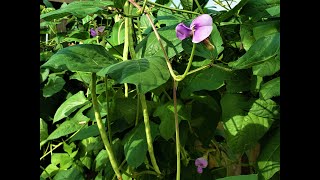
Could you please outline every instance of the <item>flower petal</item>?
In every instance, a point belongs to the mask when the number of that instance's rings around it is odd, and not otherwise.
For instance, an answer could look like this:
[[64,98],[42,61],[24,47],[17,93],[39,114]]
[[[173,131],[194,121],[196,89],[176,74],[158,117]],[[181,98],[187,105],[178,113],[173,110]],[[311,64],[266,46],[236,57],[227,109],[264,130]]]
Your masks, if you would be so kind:
[[206,168],[208,164],[208,162],[205,158],[201,157],[199,159],[198,157],[195,161],[195,166],[201,167],[202,168]]
[[104,31],[105,27],[106,26],[99,26],[97,29],[98,32],[102,33]]
[[91,27],[90,32],[91,36],[95,37],[96,35],[97,37],[97,32],[92,28]]
[[192,35],[192,30],[188,27],[182,23],[179,23],[176,27],[176,33],[177,39],[178,37],[181,41],[182,40]]
[[190,27],[195,26],[197,29],[197,27],[208,26],[212,26],[212,20],[211,16],[207,14],[202,14],[204,15],[201,15],[194,19],[191,24]]
[[198,43],[202,41],[208,37],[210,35],[213,28],[212,25],[212,20],[211,16],[207,14],[204,14],[199,16],[193,20],[190,26],[194,29],[194,32],[192,40],[193,43]]
[[209,37],[211,33],[213,28],[212,26],[201,26],[203,27],[198,27],[194,32],[194,34],[192,38],[192,42],[194,43],[198,43],[202,41],[208,37],[208,35]]
[[200,167],[199,168],[198,166],[197,171],[200,175],[203,171],[204,170]]

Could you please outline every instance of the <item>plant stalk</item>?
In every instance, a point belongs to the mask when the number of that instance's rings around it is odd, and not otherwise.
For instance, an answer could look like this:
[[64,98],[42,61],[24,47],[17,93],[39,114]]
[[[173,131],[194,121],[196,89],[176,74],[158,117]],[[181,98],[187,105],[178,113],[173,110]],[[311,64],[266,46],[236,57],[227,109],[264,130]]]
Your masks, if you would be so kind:
[[180,144],[179,131],[179,124],[177,108],[177,98],[176,96],[177,84],[175,80],[173,80],[173,91],[174,109],[175,126],[176,136],[176,144],[177,164],[176,180],[180,180],[181,166],[180,154],[181,150]]
[[114,171],[117,176],[118,180],[122,180],[122,177],[118,167],[117,161],[116,160],[111,146],[109,142],[107,134],[105,128],[103,124],[99,110],[98,102],[96,94],[96,82],[97,76],[96,78],[96,73],[92,73],[91,89],[92,101],[93,106],[94,110],[95,118],[97,122],[98,128],[103,142],[108,154],[110,162]]
[[141,104],[144,120],[146,136],[148,147],[148,149],[152,165],[156,172],[160,175],[161,173],[157,164],[156,159],[154,153],[152,138],[150,125],[148,111],[145,96],[145,94],[141,94],[139,95],[140,97]]

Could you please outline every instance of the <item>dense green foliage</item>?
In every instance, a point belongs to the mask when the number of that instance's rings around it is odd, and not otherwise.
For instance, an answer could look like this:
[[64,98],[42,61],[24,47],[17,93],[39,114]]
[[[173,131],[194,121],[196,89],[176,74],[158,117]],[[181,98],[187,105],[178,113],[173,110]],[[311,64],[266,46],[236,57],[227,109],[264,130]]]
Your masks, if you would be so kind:
[[[180,0],[183,9],[172,8],[172,0],[158,0],[154,3],[145,0],[136,1],[141,7],[146,3],[145,9],[156,28],[156,33],[146,15],[131,3],[124,0],[99,0],[75,1],[54,7],[49,1],[44,0],[44,5],[40,5],[40,86],[41,90],[40,101],[40,179],[76,179],[111,180],[121,176],[123,180],[136,179],[177,179],[178,173],[182,180],[206,179],[233,180],[276,180],[280,178],[280,25],[280,0],[241,0],[235,7],[230,8],[226,1],[219,1],[225,10],[215,11],[207,7],[208,0]],[[177,82],[176,97],[175,99],[174,81],[168,67],[169,62],[176,75],[184,73],[194,48],[190,38],[180,41],[176,35],[175,28],[181,21],[187,24],[203,12],[213,18],[213,29],[208,41],[213,45],[213,49],[203,42],[196,44],[193,60],[188,75],[181,81]],[[181,167],[177,166],[177,145],[175,119],[179,123]],[[208,165],[200,175],[194,161],[200,157],[207,157]],[[105,30],[94,37],[90,35],[90,28],[95,29],[100,26],[105,26]],[[156,34],[159,34],[167,56],[165,55]]]

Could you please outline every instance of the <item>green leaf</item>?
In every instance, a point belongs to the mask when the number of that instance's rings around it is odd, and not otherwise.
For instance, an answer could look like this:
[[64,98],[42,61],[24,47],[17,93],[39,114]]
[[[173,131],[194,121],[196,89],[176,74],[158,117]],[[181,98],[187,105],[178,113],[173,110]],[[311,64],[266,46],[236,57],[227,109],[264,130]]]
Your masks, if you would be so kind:
[[124,43],[125,37],[125,27],[124,20],[120,20],[114,24],[112,28],[111,35],[110,33],[110,38],[107,39],[109,43],[113,46],[116,46],[121,44]]
[[[96,157],[94,161],[95,165],[95,171],[99,171],[106,167],[107,166],[111,166],[111,164],[109,160],[109,156],[106,150],[104,149],[102,149],[98,154]],[[111,145],[112,148],[119,165],[120,162],[119,162],[123,152],[123,147],[119,139],[118,138],[114,140]]]
[[83,82],[88,85],[90,84],[91,80],[91,73],[83,72],[82,72],[78,71],[80,72],[76,72],[68,78],[71,80],[71,79],[75,79],[81,82]]
[[264,146],[262,146],[262,149],[258,158],[257,161],[258,172],[262,175],[262,179],[267,180],[271,178],[274,174],[280,170],[280,132],[278,129],[275,134],[270,138],[269,138]]
[[[194,0],[180,0],[181,6],[182,4],[183,9],[191,11],[195,11],[198,7]],[[199,5],[203,8],[207,3],[210,0],[198,0]]]
[[232,176],[221,178],[215,179],[218,180],[258,180],[258,175],[256,174],[251,174],[249,175],[244,175]]
[[[136,99],[126,98],[116,98],[114,102],[115,104],[114,110],[112,111],[113,115],[118,116],[111,119],[118,119],[123,118],[129,124],[131,124],[135,122],[137,110],[137,101]],[[142,116],[142,113],[139,114]]]
[[40,83],[44,82],[47,78],[49,74],[49,71],[51,70],[47,69],[40,69],[40,76],[41,74],[40,79]]
[[48,177],[48,173],[50,176],[50,177],[54,176],[59,170],[59,169],[56,165],[52,164],[50,164],[44,169],[46,170],[42,172],[40,176],[45,179],[49,178]]
[[58,76],[54,75],[56,74],[50,74],[49,77],[48,81],[45,85],[43,89],[43,96],[46,97],[50,97],[61,90],[62,90],[65,84],[65,81],[62,77]]
[[[207,59],[214,60],[217,58],[217,50],[215,49],[210,50],[205,47],[207,46],[203,43],[199,43],[197,44],[196,45],[195,52],[194,52],[196,56],[199,56]],[[191,38],[188,38],[182,41],[182,45],[184,49],[184,50],[187,54],[191,54],[192,50],[193,44],[191,40]]]
[[267,12],[272,16],[276,17],[280,17],[280,5],[277,5],[266,9]]
[[159,25],[164,25],[168,26],[175,25],[179,23],[185,19],[185,17],[179,14],[175,13],[174,13],[170,10],[162,8],[160,8],[157,14],[157,18],[154,20],[158,21]]
[[[176,24],[175,25],[169,26],[164,27],[157,30],[162,40],[163,45],[165,50],[166,50],[168,57],[169,58],[173,57],[183,51],[182,45],[182,41],[177,38],[175,30]],[[164,57],[164,54],[154,32],[152,32],[137,45],[135,50],[136,52],[136,58],[143,58],[156,56],[160,56]]]
[[[278,106],[276,103],[270,100],[265,101],[260,99],[258,99],[253,102],[246,99],[240,94],[237,101],[236,98],[230,98],[235,95],[228,94],[223,96],[221,100],[222,111],[223,113],[222,119],[224,123],[224,127],[226,131],[227,137],[227,143],[231,150],[235,153],[242,153],[254,146],[257,141],[266,133],[271,126],[275,117],[276,119],[279,111]],[[224,99],[227,95],[228,99]]]
[[243,47],[247,52],[251,46],[256,40],[253,35],[252,24],[242,23],[244,24],[240,24],[240,34],[241,40]]
[[79,91],[79,92],[75,94],[70,97],[60,105],[60,106],[57,110],[54,116],[53,123],[54,123],[68,116],[73,112],[80,107],[81,107],[89,103],[90,103],[84,95],[84,93],[83,91]]
[[170,2],[170,0],[156,0],[156,3],[163,5],[164,5]]
[[277,56],[280,50],[280,33],[276,33],[269,35],[261,38],[256,41],[255,42],[246,53],[237,60],[228,63],[229,66],[234,68],[237,69],[244,69],[249,68],[255,65],[260,64],[267,61],[272,59]]
[[70,179],[85,180],[85,178],[83,176],[82,172],[80,171],[75,167],[71,167],[70,169],[66,170],[59,170],[59,171],[55,176],[53,179],[54,180],[63,180]]
[[260,22],[255,23],[252,29],[254,38],[257,40],[262,37],[275,33],[280,32],[280,20],[276,20],[272,21]]
[[[145,127],[144,123],[140,123],[139,125],[129,132],[123,140],[124,146],[124,153],[128,164],[134,168],[136,168],[141,165],[144,161],[146,157],[147,149],[147,143],[146,138]],[[152,122],[150,122],[150,128],[152,139],[153,140],[159,133],[158,129],[158,125]]]
[[79,131],[76,135],[71,138],[70,141],[71,142],[78,140],[82,140],[90,137],[94,137],[100,135],[99,130],[96,124],[92,125],[87,127],[85,127]]
[[58,165],[60,165],[60,170],[65,170],[69,168],[73,163],[73,161],[71,157],[66,153],[52,153],[51,158],[51,163],[57,166]]
[[238,93],[250,90],[251,78],[252,71],[242,70],[235,70],[237,71],[233,71],[232,76],[228,79],[226,81],[226,88],[228,93]]
[[[174,108],[173,101],[168,101],[168,102],[162,105],[158,106],[154,113],[153,114],[154,117],[159,117],[161,121],[160,125],[159,126],[160,135],[165,139],[168,141],[171,137],[172,139],[175,133],[175,127]],[[179,124],[181,120],[189,120],[191,119],[191,115],[190,111],[186,111],[188,110],[184,107],[184,104],[180,101],[178,101],[177,104],[177,109]]]
[[280,52],[276,57],[272,58],[272,59],[262,63],[263,64],[259,64],[252,67],[253,74],[259,76],[263,77],[266,76],[270,76],[274,74],[280,70]]
[[262,85],[260,92],[260,97],[262,97],[264,99],[268,99],[276,96],[280,96],[280,77],[276,77],[278,78],[275,78],[269,81]]
[[77,146],[73,143],[70,144],[70,145],[65,142],[63,142],[63,150],[68,153],[68,154],[72,159],[71,155],[74,153],[72,153],[73,149],[77,148],[75,147]]
[[246,112],[250,109],[252,104],[253,104],[253,100],[241,94],[231,94],[227,93],[223,95],[220,101],[221,106],[222,110],[222,118],[221,116],[222,121],[226,121],[233,117],[234,116],[238,115],[243,116],[241,115],[246,115]]
[[126,1],[127,0],[118,0],[114,1],[114,5],[117,9],[118,8],[122,9]]
[[96,74],[100,76],[104,76],[107,74],[113,79],[119,83],[128,83],[135,84],[139,90],[139,93],[145,93],[151,90],[156,88],[165,83],[169,79],[170,75],[165,59],[161,57],[146,58],[134,60],[123,61],[103,69]]
[[216,24],[213,23],[213,25],[212,23],[213,29],[211,33],[210,38],[211,41],[215,47],[215,49],[218,56],[224,49],[223,45],[223,41],[218,28],[217,28]]
[[40,142],[46,139],[47,139],[48,135],[48,129],[47,124],[41,117],[40,119]]
[[111,1],[74,1],[63,7],[54,11],[53,11],[43,14],[40,15],[40,19],[45,19],[43,20],[49,21],[54,19],[58,19],[69,15],[73,15],[79,18],[84,18],[85,16],[100,12],[101,11],[107,6],[113,6],[113,2]]
[[280,0],[249,0],[249,2],[244,6],[242,8],[240,12],[241,15],[244,15],[248,17],[251,17],[251,20],[255,22],[260,20],[263,18],[268,18],[273,16],[267,11],[271,11],[270,10],[269,8],[276,7],[280,5]]
[[224,21],[231,17],[236,15],[237,13],[238,15],[239,10],[249,2],[247,1],[251,1],[249,0],[241,0],[239,3],[230,10],[225,13],[223,13],[219,16],[216,18],[216,22],[218,22],[219,23]]
[[279,118],[280,108],[279,110],[279,105],[270,99],[265,100],[261,99],[257,99],[252,105],[251,109],[250,107],[250,112],[255,115],[260,117],[272,119],[277,119]]
[[224,126],[227,133],[227,141],[228,145],[233,152],[236,153],[242,153],[249,149],[253,147],[260,138],[267,132],[271,125],[273,121],[270,119],[257,116],[249,112],[248,115],[244,116],[237,115],[233,117],[226,121],[225,120]]
[[[206,90],[216,90],[223,86],[225,83],[224,81],[230,77],[232,73],[227,69],[226,69],[220,64],[219,63],[219,67],[215,66],[187,76],[182,82],[185,87],[183,88],[181,93],[182,97],[186,97],[191,93],[195,91]],[[218,68],[221,66],[223,68]]]
[[56,53],[44,64],[41,67],[56,69],[61,70],[79,71],[88,72],[97,72],[101,69],[110,65],[114,64],[118,62],[108,52],[103,46],[94,44],[80,44],[71,46],[61,49]]
[[51,140],[56,139],[61,137],[72,133],[77,131],[78,130],[83,126],[78,123],[80,122],[70,121],[66,121],[64,122],[57,128],[51,133],[47,139],[47,140]]

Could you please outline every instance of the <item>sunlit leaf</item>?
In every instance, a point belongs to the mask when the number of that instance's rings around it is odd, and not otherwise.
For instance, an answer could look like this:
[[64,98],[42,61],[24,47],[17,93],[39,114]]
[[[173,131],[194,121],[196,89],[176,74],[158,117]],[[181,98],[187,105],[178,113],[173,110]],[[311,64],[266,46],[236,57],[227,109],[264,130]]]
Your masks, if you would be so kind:
[[44,64],[40,67],[62,70],[78,71],[89,72],[96,72],[110,65],[114,64],[118,62],[114,59],[103,46],[94,44],[77,44],[79,45],[70,46],[62,49],[50,57],[50,59]]
[[280,50],[280,33],[274,33],[267,36],[265,36],[257,40],[244,55],[239,58],[238,60],[234,61],[228,63],[229,66],[234,68],[237,69],[244,69],[249,68],[255,65],[257,65],[272,59],[277,56]]
[[79,92],[75,94],[70,97],[60,105],[60,106],[57,110],[54,116],[54,118],[53,123],[54,123],[68,116],[77,109],[85,105],[89,102],[85,96],[83,91],[79,91]]
[[272,137],[268,139],[266,143],[262,148],[262,150],[258,158],[257,164],[258,166],[258,172],[262,175],[262,179],[267,180],[271,178],[274,174],[280,170],[280,131],[278,130]]
[[113,79],[119,83],[129,83],[137,85],[140,93],[145,93],[151,90],[156,88],[165,83],[169,79],[170,75],[169,71],[164,58],[155,56],[156,57],[152,57],[134,60],[123,61],[103,69],[96,74],[102,76],[109,75]]
[[280,77],[278,77],[276,78],[271,80],[262,85],[260,92],[260,96],[264,99],[268,99],[276,96],[280,96]]
[[[157,30],[162,40],[163,45],[165,50],[166,50],[168,57],[170,58],[178,54],[183,51],[182,45],[182,41],[177,38],[176,35],[175,29],[176,25],[170,25],[172,26],[167,26],[159,29]],[[136,58],[143,58],[155,56],[160,56],[164,57],[164,54],[154,32],[152,32],[137,45],[135,50],[136,52]]]
[[53,11],[40,15],[40,19],[45,19],[43,20],[49,21],[55,19],[56,19],[70,15],[73,15],[80,18],[84,18],[87,15],[93,14],[103,10],[105,6],[106,7],[109,6],[113,6],[113,2],[111,1],[74,1],[63,7],[54,11]]
[[46,139],[47,139],[48,135],[48,127],[46,122],[41,118],[40,119],[40,142]]

